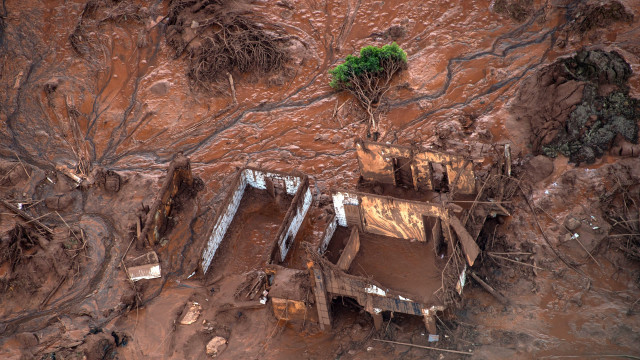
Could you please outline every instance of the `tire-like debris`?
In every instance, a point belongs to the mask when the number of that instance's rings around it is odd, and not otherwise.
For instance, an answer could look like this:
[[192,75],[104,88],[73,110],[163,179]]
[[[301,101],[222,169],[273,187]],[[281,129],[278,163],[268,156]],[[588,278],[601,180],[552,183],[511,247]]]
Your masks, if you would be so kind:
[[282,71],[290,60],[286,47],[290,41],[285,32],[277,25],[268,23],[241,2],[225,0],[173,0],[170,5],[167,33],[167,43],[174,50],[177,58],[186,52],[189,64],[187,74],[191,84],[198,88],[211,89],[212,84],[226,81],[229,73],[253,73],[257,75],[264,75]]
[[618,137],[633,143],[637,143],[638,127],[637,123],[640,118],[640,100],[629,97],[627,83],[632,73],[631,67],[618,53],[595,50],[580,52],[573,57],[561,59],[543,69],[524,84],[515,100],[514,112],[519,118],[528,120],[532,130],[531,141],[533,153],[554,157],[561,154],[570,158],[571,163],[592,163],[609,149]]

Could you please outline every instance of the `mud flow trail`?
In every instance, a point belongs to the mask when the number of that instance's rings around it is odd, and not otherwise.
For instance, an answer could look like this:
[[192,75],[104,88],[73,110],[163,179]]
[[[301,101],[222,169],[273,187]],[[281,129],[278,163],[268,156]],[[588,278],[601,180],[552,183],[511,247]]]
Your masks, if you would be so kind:
[[[636,0],[531,0],[363,1],[359,0],[251,1],[198,0],[146,1],[85,0],[3,0],[0,5],[0,359],[198,359],[212,356],[206,345],[218,335],[226,341],[215,357],[226,359],[486,359],[640,358],[640,25],[640,3]],[[275,318],[271,303],[260,304],[252,282],[269,278],[266,253],[295,201],[293,193],[247,188],[210,271],[202,275],[200,259],[238,171],[246,167],[308,175],[313,202],[284,261],[274,265],[307,271],[304,241],[316,247],[333,214],[331,190],[357,188],[360,177],[355,142],[368,136],[368,116],[351,95],[331,89],[329,70],[367,45],[382,46],[394,42],[407,52],[407,69],[400,72],[379,104],[378,141],[465,156],[480,169],[509,144],[512,184],[502,215],[489,217],[476,240],[481,252],[471,271],[509,301],[501,303],[470,277],[456,306],[437,316],[438,341],[430,342],[421,317],[384,313],[382,330],[376,330],[371,316],[353,298],[331,298],[333,326],[324,330],[304,316],[300,324]],[[422,264],[411,243],[384,257],[386,239],[363,237],[362,251],[351,271],[363,277],[378,276],[407,290],[439,287],[437,283],[414,284],[400,273],[408,266],[435,272],[442,264]],[[176,183],[170,201],[158,200],[166,189],[167,170],[179,152],[188,158],[194,181]],[[139,263],[153,249],[162,276],[134,282],[128,268]],[[154,216],[153,205],[166,213],[160,230],[150,229],[155,242],[135,241]],[[453,353],[382,342],[378,339],[463,352]],[[335,264],[342,250],[331,244],[326,255]],[[309,304],[316,305],[305,282],[298,288]],[[401,261],[405,252],[410,263],[386,267],[384,261]],[[193,323],[181,323],[192,308],[198,311]],[[349,238],[343,227],[335,237]],[[410,198],[406,189],[394,190]]]

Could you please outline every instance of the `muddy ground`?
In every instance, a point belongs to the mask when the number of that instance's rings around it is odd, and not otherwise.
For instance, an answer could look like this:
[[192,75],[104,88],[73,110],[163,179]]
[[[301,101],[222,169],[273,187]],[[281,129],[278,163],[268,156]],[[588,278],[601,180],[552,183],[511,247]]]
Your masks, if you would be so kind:
[[[246,2],[227,11],[269,42],[283,55],[257,63],[237,61],[220,65],[226,74],[194,72],[209,33],[196,33],[225,1],[193,2],[200,12],[174,14],[176,2],[60,1],[2,1],[0,17],[0,198],[10,205],[0,205],[0,357],[10,359],[206,358],[204,345],[216,335],[229,340],[219,358],[316,359],[459,358],[488,359],[588,357],[621,354],[640,356],[640,312],[639,217],[640,161],[637,135],[640,91],[640,4],[636,1],[362,1]],[[459,308],[445,313],[438,323],[441,342],[428,344],[422,319],[398,315],[386,319],[381,332],[374,331],[371,318],[348,299],[334,302],[334,329],[322,332],[315,324],[280,324],[269,307],[238,306],[237,286],[246,280],[243,272],[220,277],[192,275],[233,171],[242,166],[261,166],[281,171],[299,170],[309,175],[316,200],[286,262],[302,269],[305,262],[299,244],[319,236],[328,216],[325,207],[330,188],[355,188],[359,177],[353,139],[366,136],[366,117],[348,95],[331,90],[327,70],[366,45],[383,45],[395,40],[408,53],[408,69],[400,74],[383,102],[379,128],[382,141],[418,145],[477,156],[494,151],[491,144],[511,143],[514,174],[520,180],[518,191],[506,206],[513,216],[489,220],[478,242],[484,251],[475,271],[510,301],[504,306],[470,279]],[[195,197],[185,197],[172,217],[171,229],[157,249],[163,277],[131,284],[124,271],[123,255],[144,251],[131,243],[137,225],[160,188],[164,171],[177,151],[189,156],[194,173],[206,184]],[[385,339],[469,352],[469,356],[381,343],[373,339]],[[193,300],[203,307],[195,324],[178,324]],[[597,55],[608,68],[583,66]],[[39,222],[26,220],[10,208],[18,208]],[[79,186],[68,172],[85,179]]]

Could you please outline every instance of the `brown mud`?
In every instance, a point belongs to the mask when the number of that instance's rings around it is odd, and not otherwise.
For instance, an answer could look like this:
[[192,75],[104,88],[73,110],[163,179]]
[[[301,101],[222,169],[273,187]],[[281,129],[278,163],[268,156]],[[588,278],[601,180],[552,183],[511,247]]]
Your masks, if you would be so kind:
[[[235,91],[227,82],[212,91],[196,90],[189,76],[190,55],[177,56],[170,43],[170,5],[165,2],[65,1],[2,1],[0,21],[0,197],[53,230],[53,234],[0,204],[0,246],[10,254],[0,266],[2,283],[0,329],[0,358],[205,358],[205,345],[213,336],[224,336],[229,344],[219,358],[314,359],[460,358],[456,355],[375,342],[380,338],[472,352],[475,359],[548,358],[617,354],[640,355],[640,295],[637,226],[639,150],[615,137],[609,154],[584,158],[578,167],[562,155],[552,160],[535,157],[530,122],[518,115],[523,106],[530,115],[547,105],[535,97],[517,97],[525,89],[546,92],[536,81],[552,64],[585,51],[616,52],[630,67],[625,86],[629,98],[640,98],[640,9],[636,1],[533,1],[517,22],[497,12],[491,1],[312,1],[250,2],[245,7],[265,24],[273,24],[289,38],[286,49],[293,74],[283,70],[273,76],[254,75],[232,67]],[[234,295],[246,278],[241,273],[225,274],[224,278],[192,277],[232,173],[246,165],[285,171],[295,169],[309,175],[318,205],[329,205],[326,196],[332,188],[355,188],[359,177],[353,139],[365,136],[367,123],[349,96],[331,91],[327,70],[365,45],[383,45],[394,39],[408,54],[408,69],[395,80],[378,123],[381,141],[482,156],[495,142],[512,144],[515,174],[522,179],[522,188],[507,206],[513,216],[488,222],[480,242],[484,251],[477,273],[511,301],[503,306],[469,278],[460,309],[447,314],[437,323],[442,341],[428,344],[422,319],[386,314],[382,333],[374,333],[371,317],[348,299],[335,299],[333,329],[323,332],[308,322],[303,327],[277,322],[270,306],[248,307]],[[181,205],[165,245],[157,248],[163,277],[131,284],[121,262],[136,231],[136,224],[159,191],[164,170],[178,151],[189,157],[195,175],[204,180],[204,190]],[[317,236],[327,219],[326,210],[313,207],[287,260],[304,269],[300,239]],[[177,325],[190,300],[202,305],[202,314],[193,325]],[[557,93],[548,103],[564,121],[572,111],[562,101],[570,91]],[[80,186],[56,167],[89,178],[100,168],[109,176]],[[182,22],[187,33],[198,15],[183,15]],[[234,264],[241,271],[253,267],[241,262]]]

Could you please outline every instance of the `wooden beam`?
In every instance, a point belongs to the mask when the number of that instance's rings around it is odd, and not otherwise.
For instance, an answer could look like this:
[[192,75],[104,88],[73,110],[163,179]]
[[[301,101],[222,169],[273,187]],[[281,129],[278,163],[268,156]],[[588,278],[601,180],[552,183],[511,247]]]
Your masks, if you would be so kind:
[[347,272],[353,260],[357,254],[359,250],[360,244],[359,237],[359,233],[357,227],[352,227],[351,235],[345,248],[338,261],[337,265],[340,269]]
[[475,241],[464,227],[460,221],[456,216],[451,216],[448,220],[451,226],[452,226],[462,245],[462,249],[465,254],[469,266],[472,266],[480,252],[479,248]]

